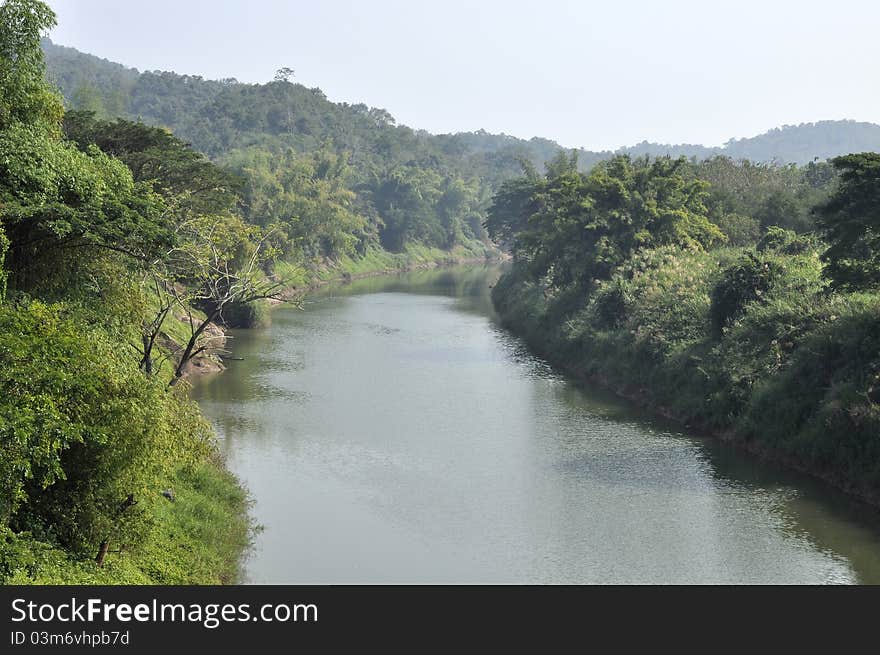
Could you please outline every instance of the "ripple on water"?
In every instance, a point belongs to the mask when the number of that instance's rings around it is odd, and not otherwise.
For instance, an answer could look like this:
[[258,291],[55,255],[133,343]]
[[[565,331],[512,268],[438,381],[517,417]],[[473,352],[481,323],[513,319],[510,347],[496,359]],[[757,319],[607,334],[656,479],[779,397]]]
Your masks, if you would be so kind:
[[392,284],[396,292],[332,298],[306,305],[304,311],[279,311],[270,330],[236,334],[235,348],[248,360],[193,391],[222,436],[231,468],[246,481],[255,499],[255,519],[266,527],[248,564],[251,580],[265,583],[412,582],[848,583],[880,580],[880,530],[856,512],[847,512],[796,478],[705,440],[687,436],[607,395],[571,384],[491,320],[483,302],[490,274],[484,284],[441,284],[433,292],[471,294],[463,299],[427,293],[423,275],[413,295],[399,279]]

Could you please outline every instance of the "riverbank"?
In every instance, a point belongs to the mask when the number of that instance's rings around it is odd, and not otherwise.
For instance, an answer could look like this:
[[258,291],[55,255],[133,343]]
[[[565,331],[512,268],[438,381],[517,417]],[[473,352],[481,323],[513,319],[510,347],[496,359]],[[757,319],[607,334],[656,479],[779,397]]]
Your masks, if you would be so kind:
[[880,507],[880,412],[877,368],[880,343],[880,296],[828,293],[822,286],[816,253],[777,256],[785,272],[718,335],[711,332],[710,295],[724,271],[743,254],[737,249],[707,253],[670,251],[645,255],[649,259],[631,279],[618,278],[588,293],[576,288],[554,294],[517,269],[503,277],[492,293],[502,325],[525,340],[530,348],[562,371],[582,381],[597,384],[690,429],[722,439],[758,457],[810,475],[868,503]]
[[3,426],[0,506],[5,520],[0,527],[0,584],[218,584],[238,581],[239,566],[252,535],[247,493],[226,467],[209,424],[183,388],[169,387],[166,375],[146,377],[119,342],[62,306],[33,302],[0,306],[0,383],[7,392],[0,407],[0,422]]
[[[138,547],[110,551],[102,567],[90,559],[77,558],[57,546],[26,533],[0,533],[0,579],[6,584],[226,584],[239,582],[242,574],[240,565],[247,552],[255,526],[248,512],[249,493],[228,469],[219,453],[215,452],[198,463],[180,467],[167,482],[170,499],[157,488],[151,496],[139,501],[139,507],[148,517],[149,529]],[[362,260],[345,260],[313,273],[307,286],[288,286],[284,293],[289,300],[294,300],[329,283],[487,260],[487,256],[475,257],[473,249],[462,248],[452,252],[415,249],[404,256],[386,254]],[[170,353],[188,338],[189,327],[185,316],[171,315],[167,322],[159,344]],[[186,374],[189,379],[223,371],[225,367],[215,352],[194,359]],[[212,325],[207,333],[219,350],[225,346],[224,327]]]
[[286,283],[282,295],[285,300],[297,299],[327,284],[433,268],[504,260],[507,256],[495,248],[478,242],[460,244],[448,251],[409,243],[401,253],[394,253],[378,248],[371,249],[361,257],[345,256],[337,260],[324,262],[310,270],[283,262],[276,264],[276,277]]
[[148,515],[149,527],[144,540],[135,546],[118,550],[118,545],[109,552],[102,567],[90,559],[76,558],[56,545],[38,539],[27,533],[0,532],[0,580],[5,584],[68,585],[195,585],[234,584],[241,581],[241,564],[251,540],[252,526],[247,512],[248,494],[219,458],[193,466],[180,467],[169,481],[169,499],[158,488],[152,497],[143,499],[139,504]]
[[[248,511],[249,492],[228,469],[215,446],[211,446],[209,454],[196,462],[178,466],[161,484],[138,498],[138,507],[147,527],[137,545],[113,544],[101,567],[92,558],[75,555],[33,534],[6,530],[0,536],[0,579],[6,584],[227,584],[240,581],[242,559],[246,557],[255,526]],[[406,254],[374,253],[370,258],[337,262],[312,273],[308,285],[287,287],[287,297],[293,300],[330,283],[458,264],[490,261],[492,252],[478,253],[472,248],[459,248],[450,252],[415,248]],[[158,344],[167,352],[177,351],[190,335],[187,316],[171,314],[167,320]],[[215,353],[196,358],[186,374],[190,379],[225,370],[222,362]],[[225,347],[224,328],[212,325],[207,333],[218,348]],[[192,310],[197,319],[203,317],[198,311]]]

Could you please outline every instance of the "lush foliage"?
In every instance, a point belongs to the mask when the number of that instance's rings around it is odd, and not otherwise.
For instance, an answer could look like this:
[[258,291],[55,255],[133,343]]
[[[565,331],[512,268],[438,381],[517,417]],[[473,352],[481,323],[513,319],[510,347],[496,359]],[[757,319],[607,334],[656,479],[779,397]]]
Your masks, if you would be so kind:
[[834,194],[820,209],[820,226],[829,245],[822,258],[828,263],[829,275],[837,286],[852,288],[870,288],[880,286],[880,153],[862,153],[835,158],[832,163],[841,174],[841,182]]
[[636,251],[665,244],[699,248],[724,240],[723,234],[707,217],[705,183],[688,174],[686,160],[657,159],[632,161],[627,155],[597,165],[588,175],[578,172],[575,160],[562,157],[550,164],[545,178],[532,177],[503,185],[490,211],[487,227],[491,235],[504,239],[514,235],[512,243],[515,254],[535,278],[547,278],[553,286],[588,285],[590,280],[606,279]]
[[[38,0],[6,0],[0,10],[0,389],[0,582],[216,582],[233,580],[249,533],[243,492],[217,459],[212,432],[182,388],[173,386],[192,354],[205,349],[200,335],[226,304],[255,300],[267,284],[263,266],[271,254],[261,229],[235,215],[237,181],[165,131],[123,121],[105,122],[86,114],[67,115],[63,132],[61,101],[44,80],[39,35],[55,23],[51,10]],[[170,315],[183,312],[190,315],[190,341],[178,347],[163,337],[163,357],[177,363],[173,372],[152,365],[151,352]],[[176,488],[180,490],[173,509],[161,491]],[[191,308],[199,300],[210,306],[206,316]],[[203,523],[214,517],[223,521],[213,529]],[[208,487],[219,495],[212,499],[199,491]],[[216,544],[194,543],[216,537]],[[178,551],[175,541],[190,550]]]
[[123,351],[101,330],[88,330],[64,314],[63,310],[34,301],[26,305],[12,305],[0,309],[0,384],[4,390],[0,411],[0,441],[3,445],[1,518],[14,528],[27,531],[47,541],[58,540],[76,553],[95,555],[101,542],[109,538],[127,545],[138,541],[143,525],[137,503],[157,492],[176,466],[197,462],[208,454],[210,433],[193,404],[180,393],[169,391],[161,381],[143,376],[127,351]]
[[742,314],[749,304],[760,300],[772,287],[774,283],[784,272],[784,268],[771,258],[763,258],[748,250],[731,266],[723,270],[721,278],[713,287],[711,296],[710,317],[711,326],[717,336],[736,318]]
[[[747,205],[751,183],[760,199],[767,182],[787,178],[807,197],[825,198],[817,190],[836,188],[831,200],[822,204],[822,220],[832,247],[828,248],[815,235],[801,234],[771,224],[761,230],[761,220],[746,246],[696,247],[688,241],[631,248],[602,276],[596,276],[596,250],[558,235],[559,225],[575,224],[594,205],[592,196],[584,192],[568,194],[580,201],[557,205],[552,220],[548,220],[544,201],[531,189],[553,184],[533,175],[507,184],[490,211],[492,230],[513,244],[517,261],[492,292],[501,319],[553,362],[580,376],[599,381],[666,414],[727,435],[754,450],[826,478],[841,487],[877,501],[880,497],[880,295],[848,292],[845,287],[865,284],[865,276],[840,278],[840,272],[876,270],[875,247],[872,241],[880,181],[873,174],[874,155],[855,155],[834,162],[844,177],[837,188],[829,167],[767,168],[716,160],[693,165],[693,175],[713,178],[708,188],[693,185],[708,199],[710,217],[728,215],[712,208],[713,200],[727,202],[745,220],[761,210],[763,202]],[[613,234],[628,234],[632,214],[629,194],[623,193],[607,214],[622,223]],[[536,254],[544,261],[570,261],[569,270],[584,270],[597,279],[553,274],[554,268],[535,266]],[[848,250],[845,261],[837,261],[834,236],[850,235],[863,249]],[[667,210],[693,211],[681,195]],[[569,171],[570,188],[580,189],[577,177]]]

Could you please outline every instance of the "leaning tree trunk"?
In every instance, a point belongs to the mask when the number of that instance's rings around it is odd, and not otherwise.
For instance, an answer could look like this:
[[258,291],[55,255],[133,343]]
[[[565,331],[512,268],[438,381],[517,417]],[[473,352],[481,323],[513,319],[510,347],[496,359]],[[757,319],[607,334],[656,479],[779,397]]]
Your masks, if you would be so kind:
[[186,365],[195,355],[203,349],[195,349],[198,339],[208,326],[220,313],[218,309],[214,309],[192,334],[180,359],[172,379],[169,383],[169,386],[174,386],[182,379]]

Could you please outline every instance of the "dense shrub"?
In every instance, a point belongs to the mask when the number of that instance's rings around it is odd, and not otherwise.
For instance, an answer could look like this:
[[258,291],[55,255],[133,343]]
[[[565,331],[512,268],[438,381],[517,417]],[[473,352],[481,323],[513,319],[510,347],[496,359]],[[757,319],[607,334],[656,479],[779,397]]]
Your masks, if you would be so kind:
[[209,449],[210,432],[194,405],[181,392],[169,390],[161,381],[143,376],[123,346],[96,330],[90,330],[66,318],[61,306],[52,306],[33,301],[26,305],[0,307],[0,471],[0,518],[17,530],[26,530],[47,541],[61,544],[74,552],[93,555],[104,540],[131,542],[146,530],[144,507],[175,466],[205,457]]
[[714,219],[716,224],[727,237],[729,246],[747,246],[753,244],[759,239],[761,232],[761,224],[759,220],[752,217],[734,213],[726,213]]
[[788,453],[848,488],[880,490],[880,320],[880,295],[854,294],[827,304],[820,320],[814,320],[815,328],[800,337],[787,365],[776,375],[764,377],[756,387],[755,393],[740,423],[740,430],[748,439],[758,439],[765,445]]
[[220,318],[226,327],[235,328],[251,328],[264,327],[270,323],[270,315],[269,306],[266,301],[254,301],[246,303],[237,302],[229,303],[224,309]]
[[239,559],[250,543],[251,529],[247,515],[247,496],[234,476],[212,462],[179,468],[167,482],[176,494],[173,504],[155,493],[157,499],[151,510],[151,525],[143,542],[127,547],[123,556],[110,556],[103,566],[98,566],[91,557],[83,558],[72,555],[53,543],[41,540],[27,532],[15,532],[0,524],[0,584],[219,584],[239,581]]
[[771,251],[792,255],[796,255],[819,250],[820,246],[816,239],[809,235],[800,235],[792,231],[772,225],[758,241],[755,249],[760,253]]
[[720,336],[723,330],[735,318],[741,314],[749,303],[760,300],[778,277],[784,273],[784,267],[775,260],[747,251],[734,265],[724,271],[721,278],[711,291],[710,322],[715,335]]
[[[548,359],[577,375],[590,377],[675,417],[714,430],[729,432],[763,450],[837,482],[840,486],[877,498],[880,489],[880,295],[830,292],[816,248],[797,254],[785,253],[792,242],[787,232],[771,246],[767,242],[761,254],[734,248],[704,252],[664,248],[639,252],[588,295],[580,294],[581,309],[572,312],[570,297],[560,292],[550,293],[521,266],[501,278],[492,295],[503,322],[528,340],[529,344]],[[726,318],[720,331],[713,327],[713,310]],[[554,305],[565,301],[565,313]],[[723,300],[728,311],[719,312]]]

